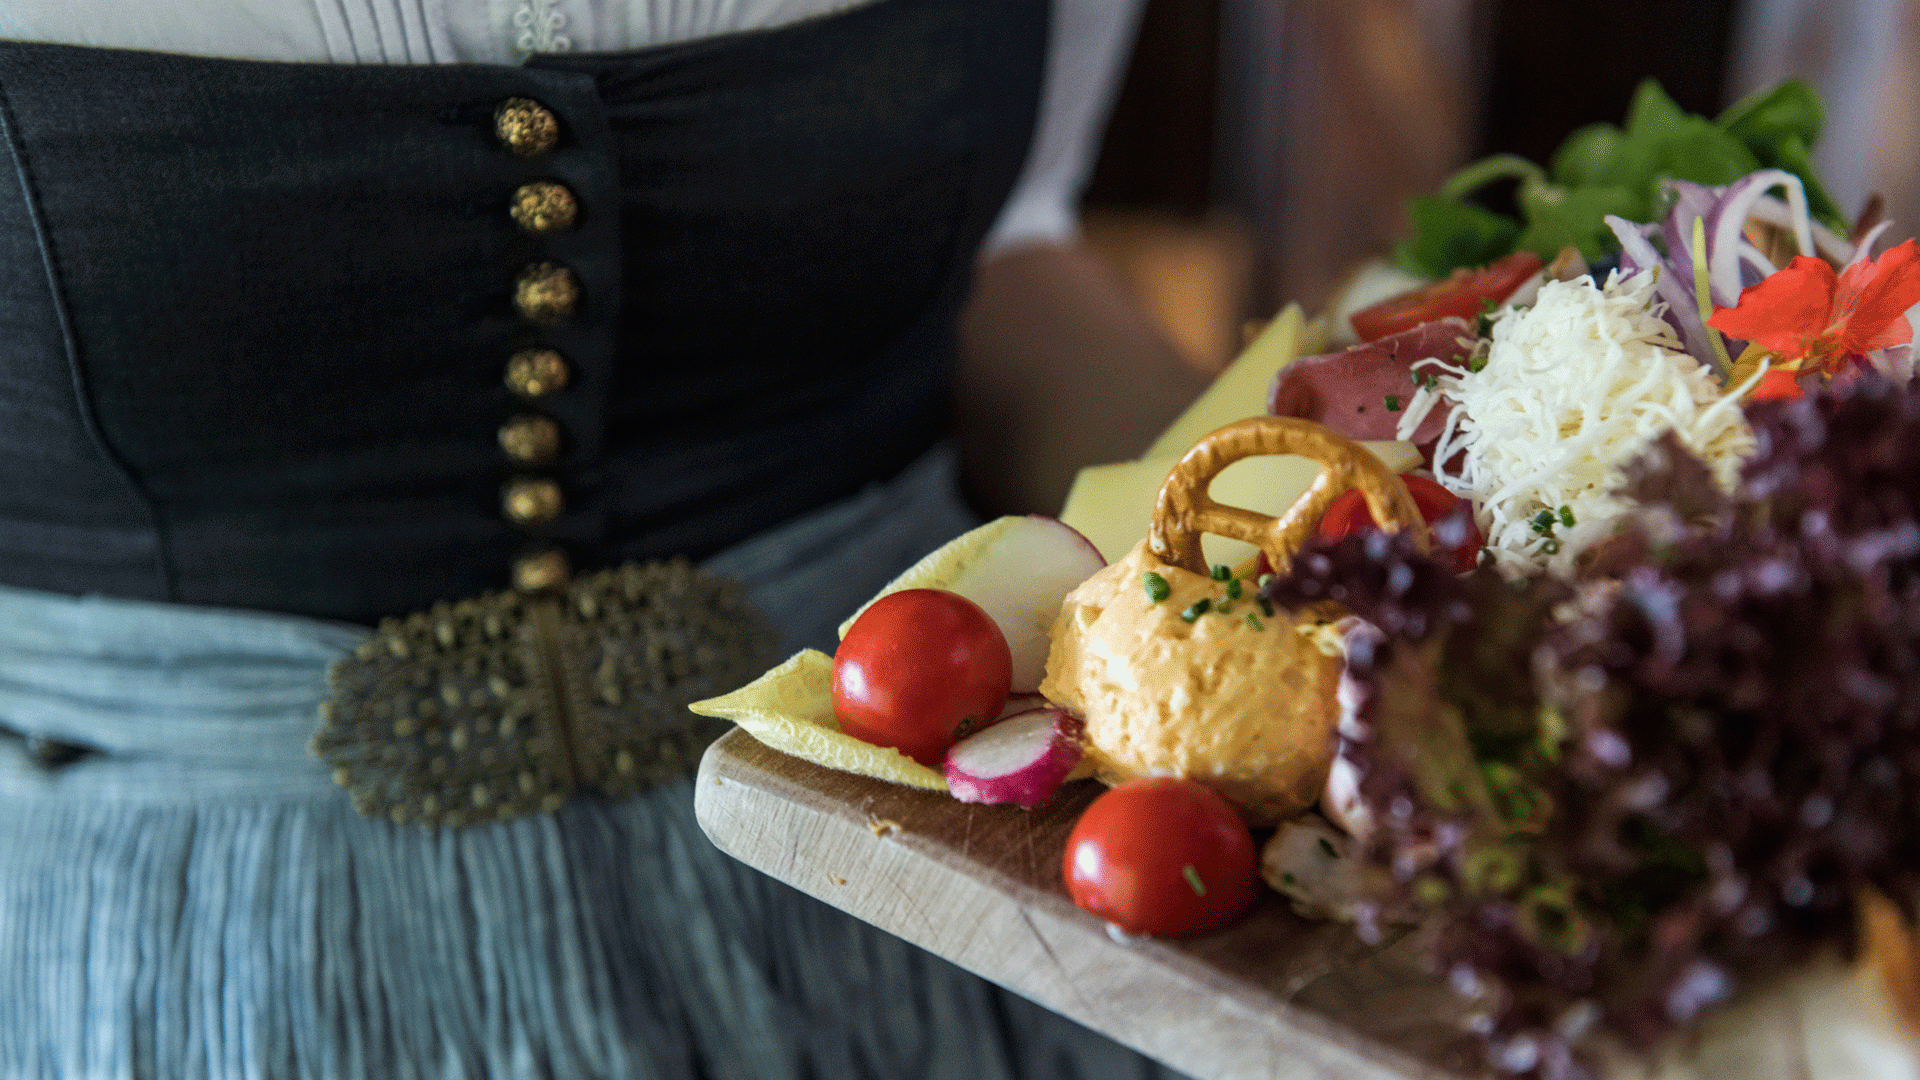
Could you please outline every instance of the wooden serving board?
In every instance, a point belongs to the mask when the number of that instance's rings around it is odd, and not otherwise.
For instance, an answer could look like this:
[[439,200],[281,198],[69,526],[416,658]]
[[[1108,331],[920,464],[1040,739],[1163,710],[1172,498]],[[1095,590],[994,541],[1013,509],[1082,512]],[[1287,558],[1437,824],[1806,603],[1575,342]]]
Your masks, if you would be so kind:
[[1059,878],[1066,838],[1081,809],[1101,790],[1093,781],[1070,786],[1036,810],[963,804],[946,796],[829,770],[767,748],[737,728],[710,747],[701,765],[695,802],[699,821],[719,849],[777,878],[1202,1080],[1455,1078],[1472,1074],[1473,1051],[1460,1034],[1452,996],[1393,951],[1368,949],[1344,926],[1303,920],[1271,893],[1251,916],[1225,931],[1182,941],[1114,938],[1104,923],[1073,906]]

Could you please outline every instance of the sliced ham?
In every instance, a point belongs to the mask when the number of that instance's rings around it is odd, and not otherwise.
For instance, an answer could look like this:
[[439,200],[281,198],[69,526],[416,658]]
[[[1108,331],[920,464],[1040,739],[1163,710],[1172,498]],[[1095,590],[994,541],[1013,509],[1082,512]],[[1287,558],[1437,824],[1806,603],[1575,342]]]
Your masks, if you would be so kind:
[[[1268,409],[1271,415],[1310,419],[1358,440],[1396,440],[1396,427],[1416,388],[1412,371],[1413,363],[1430,357],[1448,361],[1471,350],[1474,340],[1473,326],[1464,319],[1448,318],[1425,323],[1406,331],[1336,353],[1300,359],[1282,368],[1271,386]],[[1429,457],[1451,408],[1436,406],[1419,425],[1411,440]],[[1389,397],[1396,400],[1398,408],[1389,408]]]

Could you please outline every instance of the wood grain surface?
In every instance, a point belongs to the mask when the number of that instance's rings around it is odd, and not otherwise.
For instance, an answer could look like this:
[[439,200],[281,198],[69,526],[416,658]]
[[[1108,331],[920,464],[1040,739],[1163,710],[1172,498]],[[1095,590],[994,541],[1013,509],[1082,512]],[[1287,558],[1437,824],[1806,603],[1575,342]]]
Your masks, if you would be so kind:
[[1460,1035],[1452,997],[1390,949],[1362,946],[1347,927],[1301,920],[1271,893],[1251,916],[1228,930],[1183,941],[1113,938],[1104,923],[1073,906],[1059,880],[1066,837],[1079,812],[1100,789],[1093,781],[1071,786],[1035,810],[958,803],[949,797],[828,770],[774,751],[737,729],[714,744],[703,758],[697,789],[697,818],[715,844],[733,857],[1202,1080],[1447,1078],[1470,1075],[1474,1052]]

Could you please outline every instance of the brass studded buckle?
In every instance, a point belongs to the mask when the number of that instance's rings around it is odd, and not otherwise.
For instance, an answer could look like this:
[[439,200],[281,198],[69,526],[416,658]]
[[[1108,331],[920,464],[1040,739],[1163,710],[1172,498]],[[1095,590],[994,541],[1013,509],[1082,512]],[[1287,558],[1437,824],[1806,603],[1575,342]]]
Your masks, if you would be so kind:
[[562,591],[493,593],[385,621],[355,653],[335,664],[312,747],[364,814],[437,825],[479,824],[555,810],[581,788],[618,798],[683,775],[718,730],[685,706],[742,684],[766,668],[775,636],[748,604],[739,585],[678,561],[629,564],[576,580]]

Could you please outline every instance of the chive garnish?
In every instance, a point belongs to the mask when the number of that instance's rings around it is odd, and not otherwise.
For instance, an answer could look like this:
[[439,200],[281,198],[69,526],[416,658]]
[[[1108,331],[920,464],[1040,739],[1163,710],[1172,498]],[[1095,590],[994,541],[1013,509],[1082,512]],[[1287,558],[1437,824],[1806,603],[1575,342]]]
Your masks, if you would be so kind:
[[1575,523],[1575,516],[1570,507],[1564,505],[1559,508],[1559,519],[1561,524],[1567,527],[1572,527]]
[[1561,549],[1561,544],[1557,539],[1549,538],[1542,543],[1541,548],[1542,553],[1549,555],[1557,554]]
[[1238,599],[1242,592],[1242,580],[1236,577],[1229,580],[1226,585],[1225,592],[1226,597],[1230,600]]
[[1320,850],[1325,857],[1330,858],[1337,858],[1338,856],[1336,851],[1330,842],[1324,837],[1318,837],[1317,842]]
[[1385,396],[1384,402],[1386,410],[1390,412],[1398,412],[1401,408],[1399,396],[1390,394]]
[[1170,586],[1163,576],[1151,571],[1146,571],[1142,577],[1143,585],[1150,603],[1158,603],[1167,599],[1171,591]]
[[1202,598],[1182,610],[1181,615],[1182,620],[1189,623],[1193,622],[1208,611],[1212,607],[1210,599]]
[[1485,368],[1487,360],[1484,356],[1477,356],[1469,362],[1468,367],[1469,371],[1476,374]]
[[1258,602],[1263,614],[1269,618],[1274,616],[1275,610],[1273,602],[1263,596],[1258,598]]
[[1206,896],[1206,890],[1203,882],[1194,866],[1188,864],[1183,866],[1182,873],[1190,887],[1197,896]]
[[1214,581],[1225,581],[1229,580],[1231,576],[1231,572],[1230,568],[1223,564],[1215,564],[1211,570],[1211,576]]
[[1262,631],[1264,628],[1258,617],[1250,611],[1245,614],[1245,620],[1254,631]]

